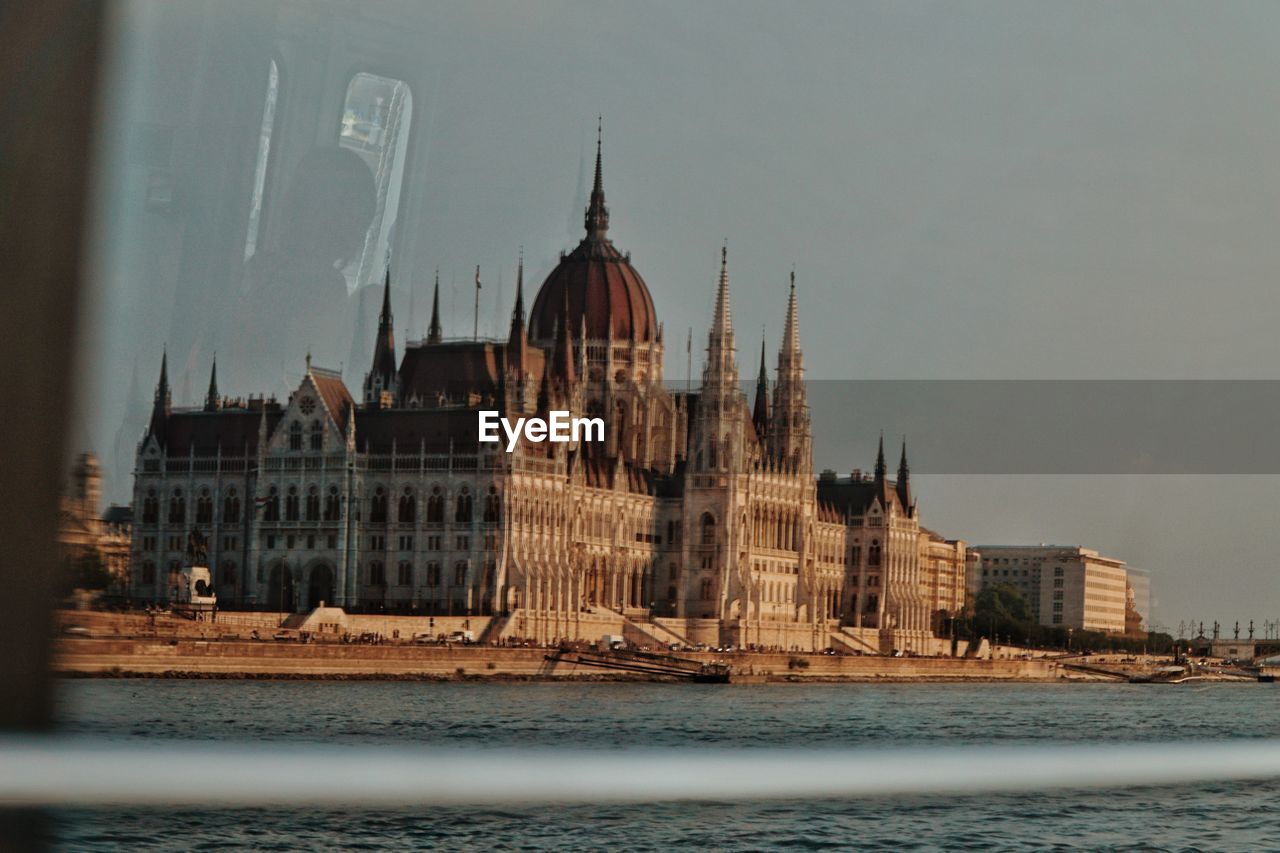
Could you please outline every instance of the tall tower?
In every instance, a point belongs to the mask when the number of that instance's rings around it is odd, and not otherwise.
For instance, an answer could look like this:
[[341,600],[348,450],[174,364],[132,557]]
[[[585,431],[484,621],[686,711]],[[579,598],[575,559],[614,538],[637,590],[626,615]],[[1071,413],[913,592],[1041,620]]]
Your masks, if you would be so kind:
[[783,340],[779,351],[773,409],[770,421],[769,449],[781,466],[798,473],[808,475],[812,470],[812,446],[810,420],[804,378],[803,357],[799,343],[795,275],[793,270],[791,277]]
[[364,391],[364,403],[378,406],[393,404],[398,384],[398,374],[396,364],[392,311],[390,305],[390,270],[388,264],[384,285],[384,294],[371,369],[366,377]]
[[689,439],[690,461],[685,488],[684,515],[684,563],[690,570],[681,576],[685,583],[681,615],[738,620],[749,606],[747,569],[744,503],[748,477],[744,455],[746,429],[752,429],[749,411],[739,381],[731,316],[726,250],[722,249],[721,265],[701,385]]

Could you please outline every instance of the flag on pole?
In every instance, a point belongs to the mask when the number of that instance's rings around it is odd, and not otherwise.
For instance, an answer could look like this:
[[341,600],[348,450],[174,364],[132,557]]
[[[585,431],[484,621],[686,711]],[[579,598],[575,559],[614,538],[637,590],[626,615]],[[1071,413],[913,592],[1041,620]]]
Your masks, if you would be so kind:
[[478,340],[478,324],[479,302],[481,286],[480,273],[480,268],[477,264],[475,275],[475,302],[474,313],[473,340]]

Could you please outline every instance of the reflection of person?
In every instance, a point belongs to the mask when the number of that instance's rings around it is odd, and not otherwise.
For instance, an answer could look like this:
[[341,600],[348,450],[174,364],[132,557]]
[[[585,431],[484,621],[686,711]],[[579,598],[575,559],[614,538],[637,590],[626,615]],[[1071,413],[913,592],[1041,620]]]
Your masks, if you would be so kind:
[[336,146],[314,148],[300,160],[283,202],[271,216],[275,226],[268,236],[269,248],[260,251],[246,263],[242,293],[236,306],[224,316],[219,333],[219,369],[228,372],[228,388],[261,388],[266,382],[275,385],[301,372],[303,356],[311,351],[318,365],[336,368],[349,353],[353,308],[342,269],[361,253],[376,204],[375,184],[369,168],[355,152]]

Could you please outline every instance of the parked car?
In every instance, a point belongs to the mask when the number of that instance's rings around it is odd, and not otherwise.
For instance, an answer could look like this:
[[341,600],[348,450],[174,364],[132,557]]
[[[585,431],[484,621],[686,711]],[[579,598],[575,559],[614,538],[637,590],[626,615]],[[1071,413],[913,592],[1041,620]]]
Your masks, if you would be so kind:
[[457,630],[450,633],[446,639],[446,642],[453,643],[457,643],[470,644],[475,642],[475,638],[473,632],[468,630]]

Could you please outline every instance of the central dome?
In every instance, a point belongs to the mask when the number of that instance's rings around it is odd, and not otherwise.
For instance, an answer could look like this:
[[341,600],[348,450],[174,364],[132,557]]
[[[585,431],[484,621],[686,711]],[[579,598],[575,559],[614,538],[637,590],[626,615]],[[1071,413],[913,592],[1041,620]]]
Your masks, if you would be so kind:
[[655,310],[648,288],[627,257],[616,249],[607,237],[608,215],[602,184],[600,144],[598,140],[594,186],[585,216],[586,236],[573,252],[564,255],[538,291],[530,313],[529,332],[532,341],[553,342],[558,328],[565,328],[572,339],[580,337],[584,321],[588,340],[634,340],[641,343],[654,342],[658,332]]

